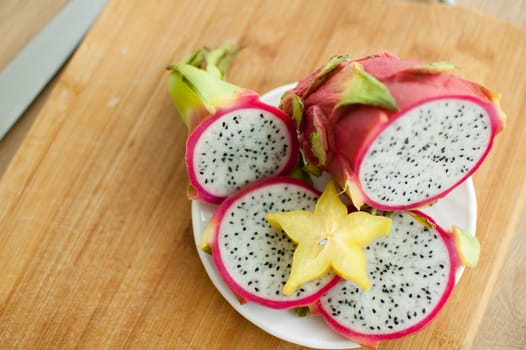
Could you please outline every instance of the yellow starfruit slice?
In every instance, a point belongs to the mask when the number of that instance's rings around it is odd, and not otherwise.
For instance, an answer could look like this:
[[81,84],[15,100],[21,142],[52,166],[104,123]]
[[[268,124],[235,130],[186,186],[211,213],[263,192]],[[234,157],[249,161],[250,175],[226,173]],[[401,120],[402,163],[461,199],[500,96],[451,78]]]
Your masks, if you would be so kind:
[[279,212],[267,214],[266,218],[270,225],[283,230],[297,246],[294,254],[290,275],[283,289],[283,295],[290,295],[304,283],[322,277],[332,269],[336,274],[345,279],[352,281],[365,290],[371,287],[366,270],[366,257],[363,249],[377,238],[388,235],[391,223],[391,219],[381,216],[372,215],[365,212],[354,212],[349,214],[347,208],[340,199],[333,181],[329,181],[323,193],[316,204],[314,212],[299,210],[287,212]]

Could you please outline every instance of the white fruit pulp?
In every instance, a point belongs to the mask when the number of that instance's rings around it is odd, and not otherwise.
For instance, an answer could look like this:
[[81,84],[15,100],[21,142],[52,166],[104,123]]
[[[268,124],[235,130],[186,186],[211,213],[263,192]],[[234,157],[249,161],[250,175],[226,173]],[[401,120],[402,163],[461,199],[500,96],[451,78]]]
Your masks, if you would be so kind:
[[359,170],[359,177],[362,188],[368,197],[378,203],[394,206],[401,206],[411,203],[423,201],[440,193],[462,180],[478,163],[485,154],[491,139],[491,124],[489,116],[485,109],[472,101],[460,98],[435,100],[420,105],[408,111],[386,127],[372,143],[366,152]]
[[278,174],[282,171],[290,157],[291,148],[290,138],[287,127],[283,121],[267,111],[255,108],[247,108],[228,113],[219,118],[207,128],[197,142],[193,155],[193,164],[198,181],[208,192],[220,197],[226,196],[238,190],[245,185],[270,176]]

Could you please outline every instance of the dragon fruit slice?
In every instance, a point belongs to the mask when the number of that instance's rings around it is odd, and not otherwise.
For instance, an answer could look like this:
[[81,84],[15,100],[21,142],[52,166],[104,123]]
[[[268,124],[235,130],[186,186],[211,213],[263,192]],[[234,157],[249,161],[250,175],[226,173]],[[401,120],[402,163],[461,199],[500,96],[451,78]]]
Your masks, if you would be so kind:
[[384,53],[352,61],[346,56],[337,57],[302,81],[284,96],[280,107],[297,121],[301,137],[301,148],[308,163],[330,173],[351,198],[358,209],[365,203],[372,207],[389,211],[416,208],[433,202],[445,195],[474,172],[485,158],[492,146],[494,137],[504,127],[505,115],[499,105],[498,96],[482,86],[451,74],[452,65],[444,62],[425,64],[415,61],[401,60],[390,54]]
[[456,270],[460,263],[453,234],[447,233],[425,214],[415,211],[414,213],[404,212],[395,212],[391,217],[392,221],[391,232],[387,237],[379,239],[366,248],[367,268],[372,284],[372,288],[364,292],[350,281],[341,281],[321,298],[314,311],[320,312],[331,327],[337,332],[363,345],[375,348],[380,341],[395,339],[411,334],[423,328],[436,316],[446,302],[454,287]]
[[185,63],[180,63],[170,67],[176,83],[171,85],[172,96],[181,115],[186,115],[185,119],[191,132],[187,140],[185,160],[191,188],[189,198],[212,203],[219,203],[225,198],[249,183],[270,177],[285,174],[292,170],[298,161],[299,147],[294,121],[279,109],[259,101],[259,97],[256,93],[225,82],[218,74],[222,69],[204,70],[201,66]]
[[237,103],[235,107],[219,110],[214,117],[205,121],[189,136],[186,146],[186,162],[189,179],[197,194],[194,199],[199,199],[213,203],[218,203],[228,196],[249,183],[280,174],[288,173],[297,162],[299,151],[295,129],[292,120],[277,109],[262,103],[255,99],[247,99]]
[[290,274],[295,245],[284,232],[269,225],[265,218],[265,214],[276,211],[286,211],[299,209],[312,210],[319,196],[319,192],[299,180],[282,177],[273,177],[250,185],[221,203],[214,213],[205,234],[211,249],[212,256],[217,269],[227,285],[241,300],[253,302],[276,309],[289,309],[309,305],[313,303],[338,281],[338,277],[330,273],[320,279],[305,283],[290,296],[286,296],[281,292]]

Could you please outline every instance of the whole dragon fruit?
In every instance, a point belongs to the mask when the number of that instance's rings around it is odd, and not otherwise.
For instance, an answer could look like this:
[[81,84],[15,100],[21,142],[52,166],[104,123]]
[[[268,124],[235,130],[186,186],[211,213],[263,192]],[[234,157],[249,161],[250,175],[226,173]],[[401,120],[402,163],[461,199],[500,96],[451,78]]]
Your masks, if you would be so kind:
[[295,245],[283,231],[271,227],[265,218],[266,213],[277,211],[287,211],[299,209],[312,210],[319,196],[319,192],[301,181],[292,178],[274,177],[246,186],[240,191],[224,200],[214,213],[207,229],[203,235],[201,247],[206,250],[209,244],[216,268],[226,284],[243,301],[249,301],[277,309],[288,309],[310,305],[317,301],[323,293],[333,286],[339,279],[331,272],[320,279],[305,283],[290,296],[283,295],[283,288],[290,275]]
[[283,96],[280,108],[296,119],[302,151],[310,169],[326,170],[352,199],[358,209],[365,203],[372,207],[384,210],[398,210],[416,208],[432,202],[445,195],[474,172],[487,155],[492,146],[494,137],[504,127],[505,115],[499,105],[498,96],[482,86],[451,74],[452,65],[446,62],[426,64],[417,61],[401,60],[387,52],[352,61],[346,56],[333,57],[329,63],[298,83],[296,87]]
[[[474,239],[472,235],[456,236],[460,232],[447,233],[430,218],[419,212],[394,212],[391,217],[392,223],[390,234],[373,242],[365,251],[367,258],[367,271],[373,285],[368,291],[363,291],[352,282],[342,280],[324,295],[313,309],[314,313],[321,313],[328,324],[338,333],[360,344],[375,348],[379,342],[403,337],[418,331],[431,322],[445,304],[453,289],[455,282],[455,273],[461,262],[478,260],[479,247],[476,241],[468,248],[458,246],[460,236]],[[462,249],[472,256],[462,260]]]
[[298,141],[293,120],[276,107],[261,102],[257,93],[223,81],[226,66],[234,53],[227,45],[208,53],[202,50],[169,67],[171,74],[169,84],[170,94],[181,118],[189,130],[186,146],[185,162],[191,187],[188,192],[190,198],[216,204],[249,183],[270,177],[287,173],[292,170],[298,161],[299,151]]

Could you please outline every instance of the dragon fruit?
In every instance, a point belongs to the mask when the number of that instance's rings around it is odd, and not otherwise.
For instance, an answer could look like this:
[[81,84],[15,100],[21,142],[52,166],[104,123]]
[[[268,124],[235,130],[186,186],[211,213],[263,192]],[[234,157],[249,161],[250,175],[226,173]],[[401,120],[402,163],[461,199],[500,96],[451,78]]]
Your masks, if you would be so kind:
[[352,61],[346,56],[334,57],[329,63],[298,83],[296,87],[284,95],[280,108],[295,119],[299,128],[301,148],[310,169],[319,169],[329,172],[358,209],[365,203],[374,208],[391,211],[416,208],[433,202],[445,195],[474,172],[485,158],[492,146],[495,135],[504,127],[505,115],[500,107],[499,97],[484,87],[451,74],[452,65],[446,62],[426,64],[417,61],[401,60],[387,52]]
[[[189,198],[212,203],[219,203],[229,195],[239,190],[245,185],[262,179],[287,173],[293,169],[299,158],[299,146],[294,121],[279,109],[261,102],[257,93],[231,84],[223,80],[224,60],[219,60],[220,54],[216,54],[205,71],[197,55],[171,66],[172,75],[170,86],[171,95],[182,119],[188,125],[190,133],[187,140],[185,160],[190,184]],[[223,63],[220,68],[216,61]]]
[[284,295],[282,290],[289,277],[294,253],[296,247],[283,231],[271,227],[264,217],[269,212],[301,209],[312,210],[319,196],[319,192],[303,182],[292,178],[282,177],[273,177],[247,186],[221,203],[214,213],[208,227],[203,236],[202,249],[209,243],[216,268],[229,288],[243,301],[249,301],[277,309],[288,309],[310,305],[319,299],[321,295],[329,289],[338,281],[338,277],[330,272],[321,278],[304,284],[289,296]]
[[[314,308],[315,312],[321,313],[329,325],[338,333],[368,347],[376,347],[380,341],[395,339],[411,334],[423,328],[434,318],[445,304],[453,289],[455,281],[455,273],[460,264],[459,253],[455,244],[458,229],[453,233],[447,233],[425,214],[416,212],[394,212],[391,217],[392,221],[391,231],[388,236],[377,240],[366,248],[367,270],[373,286],[364,292],[352,282],[342,280],[322,297]],[[457,248],[463,249],[474,257],[470,257],[471,261],[477,260],[479,252],[478,244]]]
[[[199,95],[188,83],[181,74],[175,70],[173,65],[166,67],[171,72],[168,83],[169,93],[181,119],[188,129],[189,133],[197,127],[201,122],[210,117],[210,112],[202,99]],[[229,64],[237,52],[227,41],[226,43],[211,51],[206,47],[201,48],[193,53],[183,58],[179,63],[192,66],[198,68],[219,79],[224,79]]]

